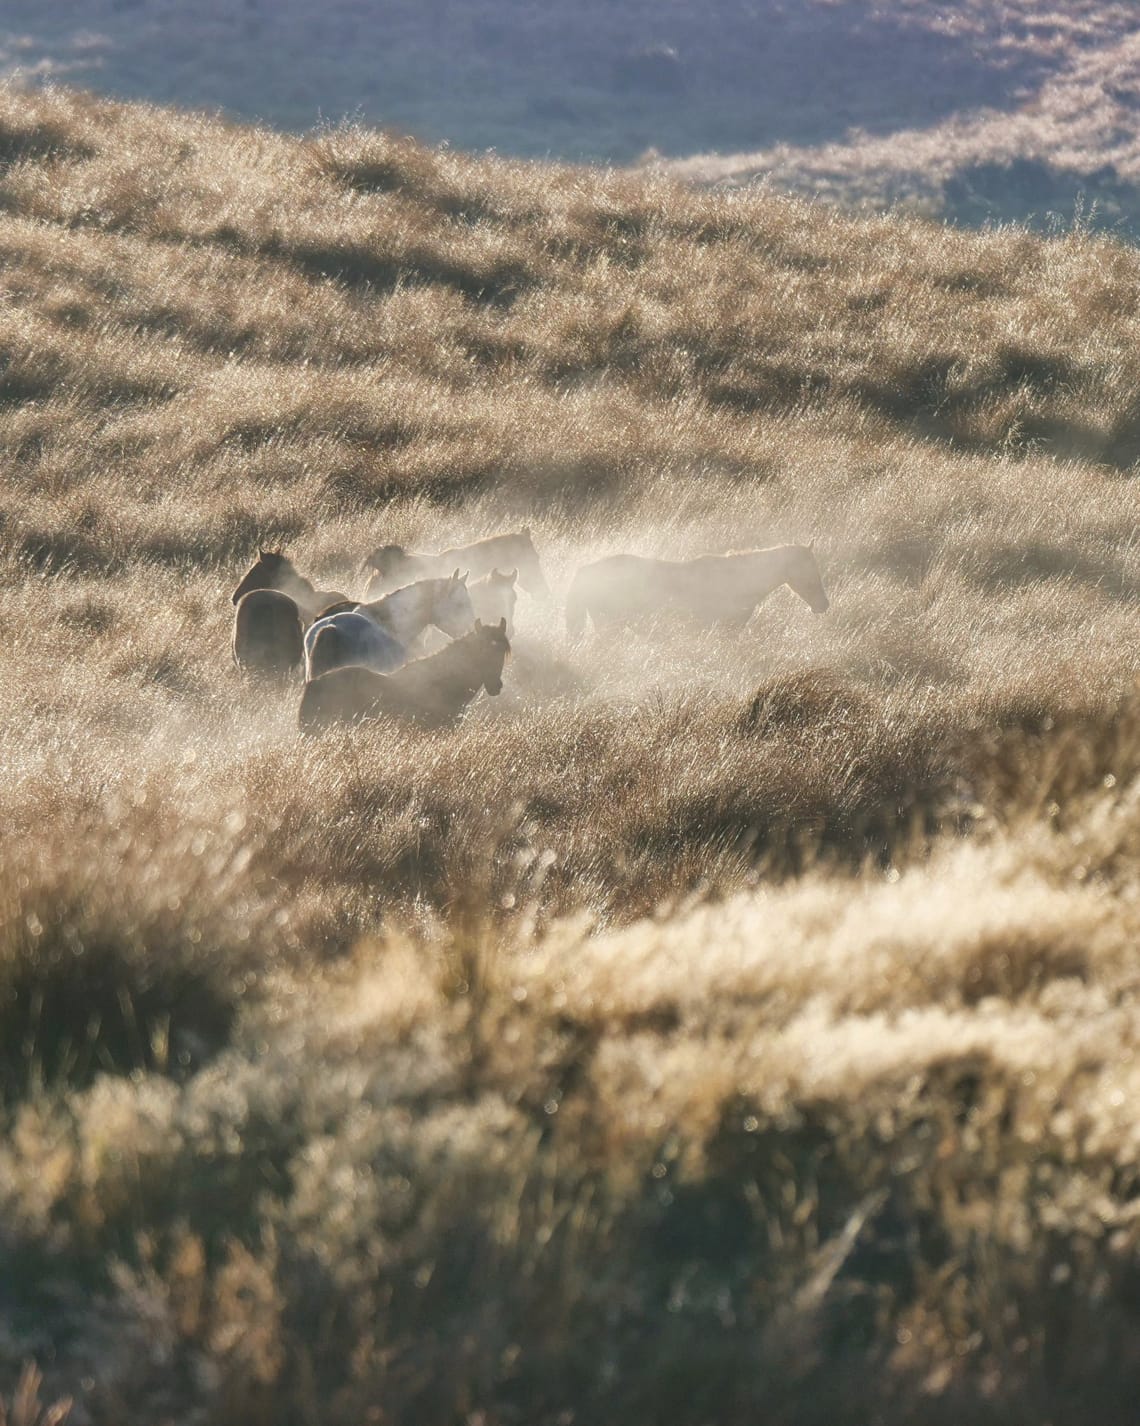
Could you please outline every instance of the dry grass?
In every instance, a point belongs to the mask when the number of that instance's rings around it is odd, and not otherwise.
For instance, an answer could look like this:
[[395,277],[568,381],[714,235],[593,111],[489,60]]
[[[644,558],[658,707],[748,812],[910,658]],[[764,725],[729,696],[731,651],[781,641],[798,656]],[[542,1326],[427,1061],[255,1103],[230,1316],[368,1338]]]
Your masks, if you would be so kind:
[[[306,142],[68,94],[0,99],[0,415],[4,677],[0,687],[0,1388],[35,1358],[77,1421],[830,1421],[1128,1421],[1136,1393],[1136,1152],[1132,1105],[1140,735],[1135,465],[1140,449],[1137,254],[1081,233],[1047,243],[1014,230],[973,236],[895,219],[856,223],[791,199],[696,194],[658,179],[469,160],[346,129]],[[528,523],[557,593],[582,559],[621,549],[677,554],[815,537],[833,609],[821,620],[781,590],[742,635],[669,623],[571,646],[554,605],[522,600],[505,693],[449,733],[383,728],[303,746],[294,729],[298,691],[243,683],[228,662],[229,592],[258,544],[282,540],[307,574],[342,587],[377,542],[440,547]]]

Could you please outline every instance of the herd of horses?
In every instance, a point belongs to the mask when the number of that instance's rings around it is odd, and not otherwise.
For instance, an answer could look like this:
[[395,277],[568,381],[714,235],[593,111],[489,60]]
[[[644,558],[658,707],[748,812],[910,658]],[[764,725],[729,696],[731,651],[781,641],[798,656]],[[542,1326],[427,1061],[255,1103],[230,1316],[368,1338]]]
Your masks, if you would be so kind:
[[[529,530],[501,534],[434,554],[412,553],[395,544],[378,547],[366,556],[361,567],[368,580],[359,601],[337,590],[317,589],[281,551],[263,551],[234,591],[233,659],[248,675],[278,678],[304,672],[298,725],[306,734],[333,725],[388,718],[432,728],[452,724],[479,694],[498,695],[513,633],[518,587],[540,601],[552,598]],[[790,545],[675,561],[619,554],[581,566],[573,577],[566,598],[567,633],[580,639],[590,621],[599,630],[665,612],[682,613],[701,623],[745,625],[762,599],[786,583],[818,615],[829,606],[812,545]],[[432,626],[451,641],[435,653],[422,654],[422,640]]]

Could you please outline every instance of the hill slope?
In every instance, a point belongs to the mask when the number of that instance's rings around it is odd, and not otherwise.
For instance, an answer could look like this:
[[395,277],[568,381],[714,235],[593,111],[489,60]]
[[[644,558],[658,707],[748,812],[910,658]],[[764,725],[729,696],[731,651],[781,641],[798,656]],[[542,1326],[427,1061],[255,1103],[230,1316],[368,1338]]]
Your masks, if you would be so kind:
[[[23,1358],[41,1360],[48,1394],[75,1392],[79,1420],[455,1421],[1036,1420],[1128,1420],[1136,1386],[1132,1048],[1136,1040],[1137,678],[1138,255],[1082,233],[1047,242],[1018,231],[973,235],[897,219],[856,222],[790,198],[696,193],[657,177],[469,159],[350,129],[305,141],[56,91],[0,105],[0,488],[3,492],[0,858],[0,1364],[8,1392]],[[523,602],[504,694],[436,735],[388,726],[302,744],[295,726],[298,688],[247,684],[229,665],[230,592],[258,545],[281,541],[306,573],[355,590],[363,553],[386,540],[429,549],[528,524],[558,596],[552,606]],[[814,538],[833,609],[819,620],[781,589],[743,630],[697,631],[674,619],[569,643],[559,602],[579,561],[618,549],[673,555]]]

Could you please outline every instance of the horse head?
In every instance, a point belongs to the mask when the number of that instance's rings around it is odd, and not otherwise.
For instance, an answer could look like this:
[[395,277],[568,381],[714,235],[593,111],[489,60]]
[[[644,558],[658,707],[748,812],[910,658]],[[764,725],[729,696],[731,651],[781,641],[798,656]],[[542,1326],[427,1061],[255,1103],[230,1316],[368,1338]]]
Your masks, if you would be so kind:
[[818,565],[814,553],[814,540],[806,546],[788,546],[789,562],[786,582],[794,592],[809,605],[814,614],[825,614],[829,607],[829,600],[823,585]]
[[502,618],[497,625],[493,624],[484,625],[480,619],[475,619],[474,636],[477,640],[480,660],[480,679],[487,694],[495,697],[502,692],[502,670],[505,661],[511,650],[506,630],[506,619]]
[[508,636],[513,636],[514,616],[518,596],[516,586],[519,573],[517,568],[505,573],[495,568],[481,584],[480,602],[482,606],[482,612],[492,618],[505,617]]
[[375,549],[365,556],[361,566],[362,572],[368,572],[387,577],[399,570],[407,560],[407,553],[401,545],[389,544]]
[[279,589],[298,578],[296,571],[290,560],[282,552],[259,549],[258,558],[243,578],[232,594],[232,601],[235,606],[246,593],[260,589]]
[[529,528],[519,531],[517,552],[518,564],[515,575],[519,583],[530,595],[548,600],[552,595],[542,570]]
[[433,594],[430,621],[451,638],[458,638],[470,632],[475,621],[475,613],[467,586],[468,572],[461,573],[457,568],[449,578],[433,581]]

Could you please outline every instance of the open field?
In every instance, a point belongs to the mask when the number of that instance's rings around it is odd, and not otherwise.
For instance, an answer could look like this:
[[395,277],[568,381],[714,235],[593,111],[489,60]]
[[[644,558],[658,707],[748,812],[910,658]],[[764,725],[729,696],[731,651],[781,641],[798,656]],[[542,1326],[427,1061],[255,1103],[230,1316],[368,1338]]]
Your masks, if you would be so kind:
[[[973,235],[896,218],[855,221],[793,198],[692,192],[665,179],[443,155],[353,128],[303,140],[69,94],[0,91],[0,613],[6,633],[0,703],[0,1399],[35,1358],[46,1403],[73,1394],[72,1422],[1037,1422],[1130,1421],[1139,1381],[1136,1122],[1140,906],[1139,255],[1083,232],[1046,242],[1015,229]],[[528,524],[557,597],[549,606],[521,598],[505,690],[451,732],[375,728],[303,743],[295,733],[299,690],[243,682],[229,663],[230,592],[260,544],[279,543],[323,585],[358,588],[361,556],[384,540],[430,550]],[[782,589],[741,634],[662,620],[622,635],[566,640],[560,600],[578,563],[615,550],[680,555],[814,538],[832,608],[819,619]]]

